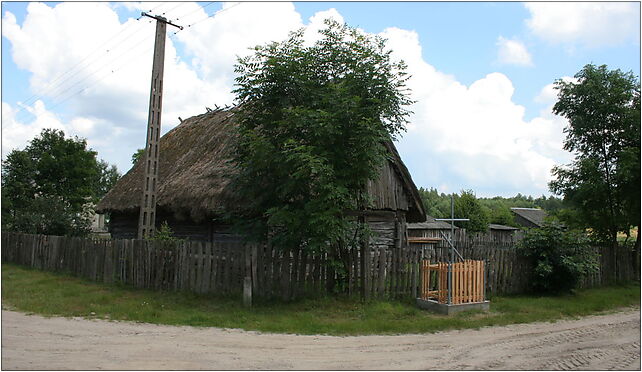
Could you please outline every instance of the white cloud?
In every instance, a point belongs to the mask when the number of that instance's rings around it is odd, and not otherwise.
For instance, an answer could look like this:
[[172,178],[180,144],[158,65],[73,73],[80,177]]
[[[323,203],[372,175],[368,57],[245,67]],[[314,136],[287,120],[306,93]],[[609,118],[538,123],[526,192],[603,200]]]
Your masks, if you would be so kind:
[[[3,152],[22,146],[47,124],[87,138],[89,143],[101,144],[110,139],[112,145],[101,148],[100,153],[125,172],[130,166],[129,156],[138,148],[144,147],[155,23],[130,19],[121,24],[114,8],[122,7],[129,10],[172,9],[161,3],[123,3],[113,8],[106,3],[61,3],[51,7],[41,3],[29,3],[23,24],[19,26],[14,15],[6,11],[2,24],[2,34],[11,44],[11,56],[18,67],[31,73],[30,88],[36,96],[49,102],[50,110],[66,106],[71,117],[48,119],[53,113],[44,109],[38,116],[34,110],[45,105],[41,102],[26,102],[30,108],[21,112],[3,103]],[[233,68],[237,55],[245,55],[252,46],[287,37],[288,32],[303,25],[292,3],[225,3],[222,11],[209,19],[197,3],[186,3],[175,9],[177,15],[187,14],[181,21],[186,25],[195,24],[174,36],[170,29],[166,45],[162,127],[164,133],[177,125],[179,116],[186,118],[204,112],[206,106],[232,104]],[[175,43],[180,43],[189,56],[188,61],[178,56]],[[5,121],[4,112],[15,117],[10,125]]]
[[496,45],[498,46],[498,62],[505,64],[512,64],[524,66],[533,66],[532,59],[530,54],[524,44],[520,41],[507,39],[499,35]]
[[536,35],[552,43],[580,43],[589,47],[619,45],[631,40],[639,43],[640,21],[640,2],[529,2],[523,4],[531,12],[531,17],[525,22],[530,30]]
[[[177,40],[184,43],[186,52],[192,57],[191,64],[203,78],[209,81],[217,81],[231,87],[234,79],[233,67],[237,60],[237,56],[245,56],[249,54],[252,47],[272,41],[286,39],[289,33],[303,26],[300,15],[296,12],[293,3],[251,3],[232,4],[226,3],[221,13],[208,20],[194,24],[191,28],[177,34]],[[201,11],[194,14],[184,21],[188,23],[202,19],[205,13]]]
[[524,107],[512,102],[514,88],[511,81],[502,73],[492,73],[466,86],[439,71],[422,59],[420,45],[417,33],[390,27],[382,33],[393,50],[393,56],[406,60],[412,78],[409,82],[416,103],[412,109],[414,113],[407,133],[400,142],[400,149],[418,184],[440,184],[444,177],[458,180],[462,187],[478,190],[503,188],[514,194],[518,192],[546,193],[551,166],[566,158],[561,146],[563,122],[549,118],[537,118],[526,122],[524,118]]
[[65,130],[66,128],[54,114],[47,111],[42,101],[36,101],[33,106],[25,106],[25,110],[36,118],[30,123],[21,123],[16,120],[16,113],[18,110],[7,103],[2,102],[2,159],[12,150],[24,148],[30,140],[41,132],[45,128]]
[[[16,116],[16,108],[3,101],[3,152],[23,146],[46,126],[62,129],[68,134],[85,137],[102,158],[117,165],[122,172],[129,169],[131,153],[144,146],[154,24],[130,19],[121,24],[113,8],[101,3],[61,3],[52,8],[40,3],[29,3],[24,23],[20,26],[9,11],[3,16],[2,31],[11,44],[13,61],[32,75],[30,88],[36,93],[54,102],[47,108],[41,101],[27,106],[28,117]],[[406,61],[413,76],[408,84],[417,103],[413,107],[414,114],[407,133],[399,144],[399,149],[418,186],[439,185],[440,191],[457,191],[461,188],[473,188],[479,195],[496,194],[498,189],[510,190],[507,194],[545,192],[551,166],[565,158],[560,146],[562,121],[551,116],[524,121],[524,108],[511,100],[515,87],[504,74],[491,73],[467,86],[438,70],[423,59],[418,37],[415,32],[389,27],[381,35],[387,39],[395,57]],[[330,17],[342,22],[343,18],[334,8],[314,14],[305,25],[291,3],[225,3],[221,12],[169,38],[166,47],[163,117],[163,132],[178,124],[178,116],[185,118],[204,112],[206,106],[232,104],[233,68],[237,55],[245,55],[252,46],[286,38],[289,32],[307,25],[306,40],[313,40],[324,19]],[[95,40],[108,40],[117,34],[109,53],[100,50],[102,56],[67,83],[87,79],[69,91],[66,103],[68,114],[53,114],[54,106],[67,96],[47,91],[53,79],[74,66],[96,47]],[[191,13],[180,21],[190,24],[207,16],[197,3],[185,3],[177,14]],[[148,10],[156,5],[145,3],[126,3],[118,6],[128,9]],[[177,47],[186,53],[181,57],[177,54]],[[98,70],[103,64],[111,68]],[[85,86],[77,95],[70,95]]]

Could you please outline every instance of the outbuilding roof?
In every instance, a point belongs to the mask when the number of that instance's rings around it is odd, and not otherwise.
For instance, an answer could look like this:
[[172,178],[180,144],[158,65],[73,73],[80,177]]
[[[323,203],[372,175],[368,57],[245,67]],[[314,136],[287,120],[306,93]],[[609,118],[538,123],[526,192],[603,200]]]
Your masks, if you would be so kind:
[[536,208],[522,208],[514,207],[510,210],[517,215],[525,219],[538,226],[542,226],[544,220],[547,215],[546,211]]

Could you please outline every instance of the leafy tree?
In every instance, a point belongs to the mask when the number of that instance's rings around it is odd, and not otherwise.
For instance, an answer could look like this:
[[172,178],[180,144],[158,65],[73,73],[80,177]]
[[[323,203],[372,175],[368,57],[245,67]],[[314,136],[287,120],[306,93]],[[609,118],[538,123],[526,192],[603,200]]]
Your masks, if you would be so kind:
[[454,223],[458,226],[466,229],[470,232],[484,232],[488,230],[489,219],[487,214],[475,196],[474,192],[471,190],[462,190],[459,196],[456,195],[454,199],[454,208],[455,218],[467,218],[471,221],[459,222]]
[[35,137],[24,150],[15,150],[8,154],[2,168],[2,186],[3,202],[2,206],[3,228],[21,232],[63,235],[81,235],[87,232],[90,221],[90,204],[104,195],[119,176],[116,168],[96,159],[96,152],[88,149],[85,139],[73,138],[65,138],[64,132],[45,128],[39,136]]
[[493,210],[491,210],[489,218],[490,222],[491,223],[509,226],[516,226],[513,214],[508,207],[503,205]]
[[[238,227],[251,238],[262,240],[269,234],[272,243],[283,250],[302,246],[311,251],[321,251],[334,247],[339,250],[351,241],[355,227],[345,212],[363,210],[368,207],[367,181],[376,177],[386,158],[384,142],[396,137],[405,127],[409,112],[404,107],[412,102],[406,96],[404,63],[392,61],[383,39],[366,35],[353,28],[326,20],[326,28],[320,31],[322,38],[311,45],[305,45],[302,30],[292,33],[287,40],[256,47],[253,54],[239,60],[236,66],[236,98],[242,109],[239,113],[239,138],[235,151],[235,160],[239,171],[234,183],[244,202],[240,214],[244,222]],[[358,231],[365,232],[363,223]]]
[[519,251],[526,257],[530,259],[533,269],[529,283],[534,292],[567,292],[577,287],[580,280],[584,277],[599,270],[599,254],[591,249],[589,240],[584,232],[569,230],[554,224],[546,224],[540,229],[528,229],[523,238],[518,244]]
[[103,159],[98,162],[99,175],[98,180],[96,183],[96,188],[94,192],[94,199],[97,201],[101,199],[116,183],[120,179],[121,175],[118,171],[116,165],[110,165],[106,162]]
[[132,155],[131,160],[132,164],[136,164],[136,163],[143,155],[145,150],[143,149],[137,149],[137,151],[133,154]]
[[[629,231],[630,226],[640,226],[640,81],[630,72],[625,74],[619,70],[608,70],[606,66],[587,65],[575,75],[577,82],[555,81],[555,87],[558,91],[558,100],[552,111],[568,119],[570,125],[564,130],[567,136],[564,143],[564,149],[575,154],[574,162],[566,166],[558,166],[553,169],[554,180],[549,184],[550,190],[562,196],[578,212],[574,214],[585,228],[590,228],[600,239],[616,244],[617,231]],[[639,236],[635,245],[639,251]]]

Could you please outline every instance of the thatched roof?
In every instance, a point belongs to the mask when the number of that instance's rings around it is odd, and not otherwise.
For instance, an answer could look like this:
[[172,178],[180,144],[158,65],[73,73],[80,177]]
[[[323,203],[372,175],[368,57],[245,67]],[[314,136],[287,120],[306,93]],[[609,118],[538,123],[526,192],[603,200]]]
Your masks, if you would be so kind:
[[[239,202],[231,188],[229,175],[235,170],[230,161],[234,141],[235,129],[234,113],[236,109],[210,112],[189,118],[160,138],[159,184],[157,186],[157,209],[172,212],[178,219],[189,218],[195,221],[200,221],[207,217],[212,217],[234,209],[234,204]],[[138,161],[117,183],[98,204],[96,209],[99,213],[112,212],[138,212],[140,206],[144,171],[144,161]],[[392,142],[385,144],[391,154],[393,167],[400,178],[408,195],[411,207],[408,218],[415,221],[425,219],[425,213],[416,187]]]

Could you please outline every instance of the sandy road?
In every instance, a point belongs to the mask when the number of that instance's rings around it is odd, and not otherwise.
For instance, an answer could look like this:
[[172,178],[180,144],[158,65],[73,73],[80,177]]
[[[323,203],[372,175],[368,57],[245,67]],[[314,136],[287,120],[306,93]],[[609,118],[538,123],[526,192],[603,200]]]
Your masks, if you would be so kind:
[[83,370],[106,369],[317,369],[327,370],[348,369],[438,369],[569,370],[640,370],[640,309],[629,309],[617,313],[549,323],[537,323],[417,335],[337,337],[266,334],[228,329],[180,327],[97,320],[49,318],[2,310],[2,369],[79,369]]

